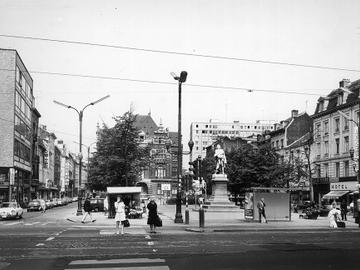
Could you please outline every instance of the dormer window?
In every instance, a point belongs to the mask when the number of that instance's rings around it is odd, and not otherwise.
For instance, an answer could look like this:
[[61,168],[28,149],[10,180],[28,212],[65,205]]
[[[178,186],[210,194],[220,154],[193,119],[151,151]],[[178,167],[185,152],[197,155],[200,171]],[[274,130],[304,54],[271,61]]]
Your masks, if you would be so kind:
[[343,94],[342,93],[338,95],[337,98],[337,106],[341,105],[342,103],[343,105]]
[[321,101],[319,103],[319,112],[325,111],[324,110],[324,103],[325,102]]

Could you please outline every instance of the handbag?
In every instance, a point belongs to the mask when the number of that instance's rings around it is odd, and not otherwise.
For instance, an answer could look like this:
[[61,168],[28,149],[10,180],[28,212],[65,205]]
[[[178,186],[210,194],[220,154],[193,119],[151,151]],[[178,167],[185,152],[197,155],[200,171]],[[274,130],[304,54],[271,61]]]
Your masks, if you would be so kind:
[[124,224],[124,227],[130,227],[130,223],[128,219],[125,219],[124,222],[123,226]]
[[162,221],[160,217],[158,215],[155,221],[155,224],[153,224],[157,227],[162,227]]

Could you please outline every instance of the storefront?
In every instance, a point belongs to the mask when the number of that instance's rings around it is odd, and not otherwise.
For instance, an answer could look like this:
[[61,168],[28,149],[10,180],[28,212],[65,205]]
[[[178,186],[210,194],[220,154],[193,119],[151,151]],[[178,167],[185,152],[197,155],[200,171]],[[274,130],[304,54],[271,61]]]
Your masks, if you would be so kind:
[[323,200],[326,204],[330,204],[330,202],[335,201],[339,203],[344,200],[346,200],[346,201],[349,206],[349,203],[353,201],[353,194],[358,190],[357,186],[358,182],[356,181],[351,181],[347,182],[342,182],[330,183],[330,192],[329,192],[322,197],[322,202]]

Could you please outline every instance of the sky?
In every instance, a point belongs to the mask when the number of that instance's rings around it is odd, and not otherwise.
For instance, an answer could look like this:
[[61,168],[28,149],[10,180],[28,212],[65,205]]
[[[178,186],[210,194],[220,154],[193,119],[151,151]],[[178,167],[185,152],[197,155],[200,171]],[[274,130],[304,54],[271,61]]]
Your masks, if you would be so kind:
[[[74,152],[78,151],[78,118],[75,112],[57,105],[52,100],[56,100],[79,109],[103,96],[110,95],[108,99],[84,110],[83,143],[88,146],[96,141],[96,125],[104,123],[109,126],[114,125],[113,117],[122,115],[132,107],[135,113],[146,114],[150,112],[156,123],[161,123],[172,131],[177,131],[178,103],[178,91],[176,81],[171,77],[170,72],[188,71],[188,77],[182,88],[182,122],[183,144],[187,145],[191,122],[210,120],[252,122],[258,120],[273,120],[278,121],[288,118],[293,108],[313,115],[318,98],[337,88],[340,80],[346,78],[352,81],[360,79],[359,71],[334,70],[244,61],[239,59],[282,62],[360,70],[360,1],[308,0],[259,1],[253,0],[184,0],[180,1],[164,0],[101,1],[91,0],[65,1],[33,0],[0,0],[0,47],[17,50],[34,80],[34,92],[36,107],[41,114],[40,123],[45,125]],[[3,37],[1,35],[10,35],[83,42],[146,49],[138,50]],[[39,74],[36,71],[120,78],[125,80]],[[199,57],[192,55],[152,52],[147,50],[178,52],[189,54],[220,56],[229,58]],[[205,85],[254,89],[250,92],[239,89],[207,88],[193,85]],[[281,93],[255,90],[271,90],[302,93],[298,94]],[[165,82],[160,84],[130,81],[130,80]]]

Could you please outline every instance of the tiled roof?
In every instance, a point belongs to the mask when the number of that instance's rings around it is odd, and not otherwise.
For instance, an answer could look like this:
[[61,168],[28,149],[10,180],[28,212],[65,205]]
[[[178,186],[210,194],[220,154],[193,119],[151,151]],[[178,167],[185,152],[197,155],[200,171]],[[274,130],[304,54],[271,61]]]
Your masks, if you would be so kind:
[[138,129],[146,133],[147,136],[152,136],[154,135],[154,131],[158,130],[158,126],[157,125],[152,118],[151,115],[136,115],[135,121],[134,124]]

